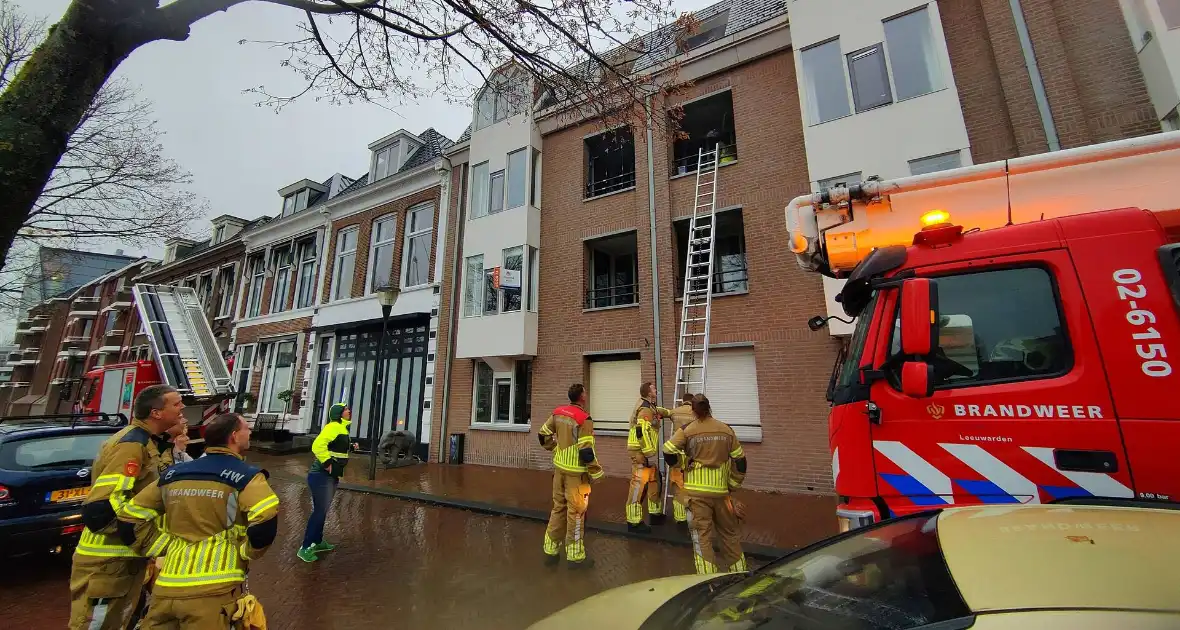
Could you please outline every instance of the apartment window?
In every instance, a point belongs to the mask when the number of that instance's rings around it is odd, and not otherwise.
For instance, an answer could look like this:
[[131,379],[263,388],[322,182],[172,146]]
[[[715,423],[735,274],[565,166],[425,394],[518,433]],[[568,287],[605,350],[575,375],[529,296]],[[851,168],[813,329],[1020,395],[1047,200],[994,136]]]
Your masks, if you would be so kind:
[[218,309],[218,317],[227,317],[231,315],[233,302],[234,276],[235,268],[232,266],[228,266],[221,269],[218,273],[218,285],[221,291],[219,308]]
[[[237,355],[234,362],[234,383],[235,389],[238,394],[249,392],[251,371],[256,345],[251,344],[239,346],[236,351]],[[241,412],[246,410],[240,399],[235,407],[235,411]]]
[[737,160],[736,138],[733,114],[732,91],[726,91],[686,104],[681,109],[683,115],[677,124],[680,132],[673,144],[672,175],[689,173],[697,170],[699,158],[699,151],[709,152],[720,146],[719,162],[723,164]]
[[197,292],[198,298],[202,306],[207,307],[213,295],[214,281],[212,273],[206,273],[201,276],[198,281]]
[[489,181],[489,203],[488,214],[494,214],[504,210],[504,172],[502,170],[491,174]]
[[847,55],[850,79],[855,107],[858,113],[892,103],[892,98],[882,45],[876,44]]
[[483,305],[483,315],[496,315],[499,311],[499,291],[496,285],[494,274],[496,269],[485,269],[483,283],[484,290]]
[[521,310],[523,258],[523,246],[512,247],[502,251],[502,268],[500,274],[500,280],[503,297],[503,312],[516,312]]
[[284,202],[282,216],[288,216],[306,209],[308,206],[310,195],[310,190],[306,188],[286,196]]
[[429,274],[434,214],[434,206],[432,202],[426,202],[410,208],[407,214],[407,226],[405,240],[405,254],[404,258],[405,272],[404,287],[413,287],[429,284]]
[[526,111],[530,103],[530,87],[527,73],[512,69],[491,78],[488,85],[476,99],[475,126],[476,131]]
[[585,179],[584,198],[589,198],[635,187],[635,150],[633,133],[629,125],[584,139]]
[[289,216],[294,213],[295,200],[295,195],[291,194],[284,197],[282,212],[282,216]]
[[924,8],[884,21],[885,43],[888,48],[888,55],[898,99],[906,99],[929,93],[942,88],[940,72],[928,10]]
[[394,142],[394,143],[375,152],[374,165],[374,175],[373,182],[382,179],[396,172],[396,166],[397,158],[400,142]]
[[523,206],[526,201],[527,182],[526,177],[528,149],[521,149],[508,154],[507,160],[507,208],[512,209]]
[[301,241],[296,245],[296,262],[298,266],[296,295],[296,308],[306,308],[312,306],[315,298],[316,270],[317,263],[316,238],[312,236]]
[[1158,0],[1158,4],[1164,21],[1166,26],[1169,30],[1180,28],[1180,0]]
[[105,334],[109,334],[117,330],[116,326],[118,315],[117,311],[112,310],[107,312],[104,323],[104,327],[103,329]]
[[727,9],[716,15],[701,21],[693,35],[682,39],[679,43],[679,52],[686,52],[721,38],[725,35],[728,19],[729,10]]
[[247,296],[247,317],[258,317],[261,313],[264,277],[265,277],[265,261],[262,254],[254,255],[250,260],[249,273],[250,279],[249,292]]
[[281,393],[292,389],[295,359],[295,341],[281,341],[267,345],[267,359],[263,378],[264,384],[264,390],[260,399],[262,403],[259,410],[269,413],[284,413],[288,411],[285,402],[278,397]]
[[531,194],[531,205],[538,208],[541,194],[541,152],[536,149],[532,149]]
[[638,292],[637,241],[635,232],[591,240],[586,243],[589,273],[585,308],[589,309],[636,304],[638,300]]
[[516,361],[512,372],[496,373],[488,364],[477,360],[475,378],[473,423],[506,426],[527,426],[531,419],[531,391],[532,369],[531,361]]
[[486,161],[473,167],[471,178],[471,198],[470,203],[472,219],[483,217],[488,214],[488,180],[489,166]]
[[284,246],[274,250],[272,254],[272,264],[275,270],[270,312],[275,313],[285,311],[287,306],[287,300],[290,292],[292,276],[292,259],[290,246]]
[[337,300],[351,298],[356,256],[358,229],[354,227],[344,230],[338,234],[332,288],[332,299]]
[[908,161],[911,175],[919,175],[958,168],[961,166],[961,156],[959,151],[954,151],[946,153],[917,159]]
[[835,39],[806,49],[801,52],[801,61],[804,78],[805,101],[808,121],[813,125],[850,115],[851,111],[848,99],[843,61],[841,55],[839,39]]
[[528,275],[526,280],[527,300],[527,304],[526,308],[530,311],[537,312],[537,287],[539,280],[539,253],[538,248],[528,247]]
[[463,317],[470,317],[482,314],[484,293],[483,288],[484,271],[483,256],[478,255],[465,258],[464,295]]
[[[717,213],[715,217],[716,232],[713,247],[716,257],[714,261],[712,273],[712,289],[714,295],[744,292],[748,291],[748,276],[742,210],[736,209]],[[690,219],[675,222],[678,261],[677,268],[677,296],[683,295],[684,275],[687,264],[689,227]],[[705,288],[704,280],[699,280],[699,286],[694,286],[694,290],[701,290]],[[701,258],[698,262],[707,262],[706,258]]]
[[376,289],[390,284],[393,280],[392,275],[396,235],[396,216],[391,215],[374,221],[372,228],[370,251],[370,265],[366,294],[373,293]]
[[214,245],[221,243],[224,239],[225,231],[225,225],[216,226],[213,241]]
[[825,179],[817,182],[818,191],[839,186],[847,187],[862,182],[862,172],[855,172],[839,176]]

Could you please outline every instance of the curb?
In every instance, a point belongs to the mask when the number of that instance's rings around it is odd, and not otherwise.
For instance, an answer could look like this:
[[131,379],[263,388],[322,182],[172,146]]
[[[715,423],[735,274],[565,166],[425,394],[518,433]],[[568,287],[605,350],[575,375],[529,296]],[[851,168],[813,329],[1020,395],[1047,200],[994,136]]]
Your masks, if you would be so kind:
[[[549,512],[501,505],[478,501],[454,498],[418,492],[378,488],[341,481],[338,487],[343,490],[411,501],[441,507],[464,510],[492,516],[506,516],[544,523],[549,521]],[[691,539],[668,526],[655,529],[649,534],[630,532],[624,523],[586,520],[586,528],[597,532],[652,542],[661,542],[691,548]],[[742,542],[742,548],[747,555],[766,560],[774,560],[788,553],[786,549],[752,543]],[[286,473],[275,473],[273,477],[287,481],[303,481],[302,477]]]

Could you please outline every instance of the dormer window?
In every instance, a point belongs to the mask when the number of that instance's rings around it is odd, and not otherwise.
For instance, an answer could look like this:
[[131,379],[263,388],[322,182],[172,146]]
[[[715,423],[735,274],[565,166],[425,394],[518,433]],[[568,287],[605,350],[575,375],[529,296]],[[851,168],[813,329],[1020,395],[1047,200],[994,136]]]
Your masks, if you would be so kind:
[[377,181],[395,173],[398,167],[398,159],[400,142],[396,142],[374,151],[373,177],[372,180]]
[[729,10],[727,9],[711,17],[700,21],[698,27],[693,34],[678,40],[677,45],[680,53],[684,53],[716,40],[724,36],[727,28]]
[[310,190],[306,188],[290,194],[284,197],[282,216],[286,217],[303,210],[307,208]]
[[163,264],[168,264],[172,262],[176,259],[176,245],[166,245],[164,252]]
[[226,227],[224,225],[220,225],[215,228],[212,244],[215,245],[220,244],[224,240]]

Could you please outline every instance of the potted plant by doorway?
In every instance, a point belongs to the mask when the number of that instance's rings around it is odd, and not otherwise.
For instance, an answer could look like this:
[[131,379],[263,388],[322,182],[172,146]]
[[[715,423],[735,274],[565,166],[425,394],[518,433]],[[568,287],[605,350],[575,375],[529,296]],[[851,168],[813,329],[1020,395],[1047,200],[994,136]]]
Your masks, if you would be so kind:
[[238,407],[240,411],[245,412],[250,411],[251,407],[256,400],[256,397],[251,392],[242,392],[237,395]]
[[286,429],[287,415],[289,411],[291,402],[294,392],[293,390],[289,389],[279,392],[275,397],[284,403],[283,414],[283,420],[279,424],[275,432],[274,442],[280,442],[290,441],[291,437],[290,431]]

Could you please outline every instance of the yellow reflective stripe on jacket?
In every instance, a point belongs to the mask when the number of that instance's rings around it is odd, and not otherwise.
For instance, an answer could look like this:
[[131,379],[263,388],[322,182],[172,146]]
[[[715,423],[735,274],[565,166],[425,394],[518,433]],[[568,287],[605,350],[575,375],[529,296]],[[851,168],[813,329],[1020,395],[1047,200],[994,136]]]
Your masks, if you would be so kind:
[[670,440],[665,442],[663,446],[663,450],[665,453],[677,455],[683,455],[685,451],[675,446]]
[[142,557],[129,547],[118,542],[110,542],[120,540],[117,535],[109,536],[92,532],[89,528],[83,528],[76,551],[81,555],[104,557]]
[[580,462],[579,455],[579,445],[572,445],[563,449],[558,449],[554,455],[554,463],[555,467],[567,472],[578,473],[582,473],[587,471],[587,467]]
[[165,558],[164,566],[156,580],[156,586],[163,588],[180,588],[243,581],[245,576],[239,548],[246,529],[239,524],[234,527],[194,543],[181,538],[173,538]]
[[247,515],[247,519],[252,521],[266,510],[279,504],[279,500],[277,496],[272,494],[267,497],[256,504],[250,509]]
[[744,451],[740,443],[736,448],[729,453],[730,457],[735,459],[744,457]]
[[582,436],[578,438],[577,444],[579,448],[594,447],[595,443],[595,438],[591,435],[586,436]]
[[159,511],[137,505],[133,499],[123,504],[117,514],[121,516],[124,515],[133,517],[140,520],[149,521],[158,519],[160,515]]
[[164,554],[168,548],[173,539],[173,536],[164,531],[160,531],[156,539],[147,551],[147,557],[156,557]]
[[715,494],[727,494],[729,489],[729,463],[719,467],[707,467],[695,464],[684,472],[684,490]]

